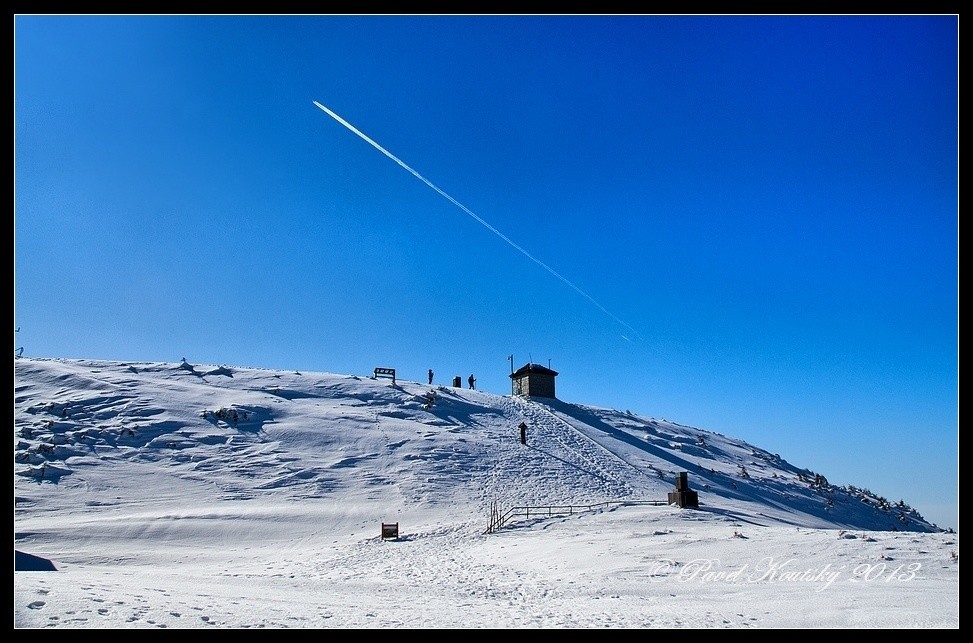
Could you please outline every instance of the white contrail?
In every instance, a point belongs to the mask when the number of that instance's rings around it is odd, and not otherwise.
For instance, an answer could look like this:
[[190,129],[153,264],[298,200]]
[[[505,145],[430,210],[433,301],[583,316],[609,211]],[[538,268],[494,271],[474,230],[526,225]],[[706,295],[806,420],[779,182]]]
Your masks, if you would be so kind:
[[[331,110],[317,101],[313,101],[313,104],[389,158],[455,205],[518,251],[553,275],[585,298],[614,320],[627,328],[640,338],[637,331],[608,310],[584,291],[543,262],[532,255],[486,221],[438,187],[362,132]],[[629,340],[623,335],[623,339]]]

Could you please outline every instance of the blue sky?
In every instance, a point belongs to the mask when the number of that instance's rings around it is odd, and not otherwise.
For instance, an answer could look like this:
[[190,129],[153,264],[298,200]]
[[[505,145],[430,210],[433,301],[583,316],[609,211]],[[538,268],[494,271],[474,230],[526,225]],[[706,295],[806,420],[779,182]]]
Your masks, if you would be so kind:
[[[22,16],[15,17],[15,345],[31,356],[177,361],[364,374],[379,366],[395,367],[403,378],[422,380],[430,367],[440,384],[475,373],[480,390],[509,392],[510,354],[516,368],[530,359],[558,370],[558,396],[564,400],[633,411],[744,439],[827,476],[910,504],[938,525],[957,527],[958,383],[958,16],[383,16]],[[487,227],[313,105],[327,106],[492,227]]]

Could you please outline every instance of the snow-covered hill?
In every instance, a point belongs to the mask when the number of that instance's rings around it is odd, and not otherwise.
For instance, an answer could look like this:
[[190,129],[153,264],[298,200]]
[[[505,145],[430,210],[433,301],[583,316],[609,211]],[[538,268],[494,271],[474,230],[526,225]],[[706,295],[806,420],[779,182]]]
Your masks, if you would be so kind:
[[[670,421],[548,398],[523,398],[401,380],[376,379],[363,375],[276,371],[215,365],[23,358],[15,360],[15,406],[14,459],[18,509],[49,496],[99,489],[102,467],[130,469],[133,484],[156,484],[160,493],[208,493],[225,500],[271,495],[285,501],[366,495],[390,517],[411,515],[421,509],[454,516],[458,523],[487,524],[489,507],[584,505],[621,501],[665,501],[678,473],[685,471],[703,509],[761,524],[847,529],[937,531],[902,500],[894,503],[867,489],[830,485],[823,475],[737,439]],[[527,424],[527,446],[520,444],[518,425]]]
[[[739,440],[661,420],[550,399],[529,399],[357,375],[287,372],[214,365],[22,358],[15,361],[14,445],[15,527],[14,628],[663,628],[836,627],[922,628],[958,626],[959,534],[939,532],[905,506],[894,506],[866,490],[832,487],[818,475]],[[683,470],[699,496],[699,510],[661,504]],[[383,539],[380,526],[398,524],[398,537]],[[489,529],[497,514],[510,518],[500,529]],[[518,425],[527,425],[527,445],[521,444]]]

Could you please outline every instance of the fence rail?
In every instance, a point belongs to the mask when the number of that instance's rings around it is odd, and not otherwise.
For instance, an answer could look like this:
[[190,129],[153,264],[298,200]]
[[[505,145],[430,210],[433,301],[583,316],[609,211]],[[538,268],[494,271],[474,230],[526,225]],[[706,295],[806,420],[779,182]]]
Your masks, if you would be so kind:
[[613,505],[635,506],[639,505],[656,506],[667,506],[669,501],[657,500],[646,500],[644,501],[608,501],[594,504],[578,505],[519,506],[511,507],[505,510],[501,511],[498,504],[494,502],[491,508],[490,523],[485,533],[492,533],[500,529],[513,519],[522,517],[526,520],[531,518],[550,517],[568,515],[590,511],[601,508],[607,508]]

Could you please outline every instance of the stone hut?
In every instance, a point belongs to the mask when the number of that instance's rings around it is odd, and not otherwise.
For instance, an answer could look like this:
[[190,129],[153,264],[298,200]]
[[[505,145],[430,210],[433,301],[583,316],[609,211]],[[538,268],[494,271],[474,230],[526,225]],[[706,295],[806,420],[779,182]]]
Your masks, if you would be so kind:
[[512,381],[512,395],[555,398],[555,378],[558,374],[557,372],[537,364],[528,363],[509,375]]

